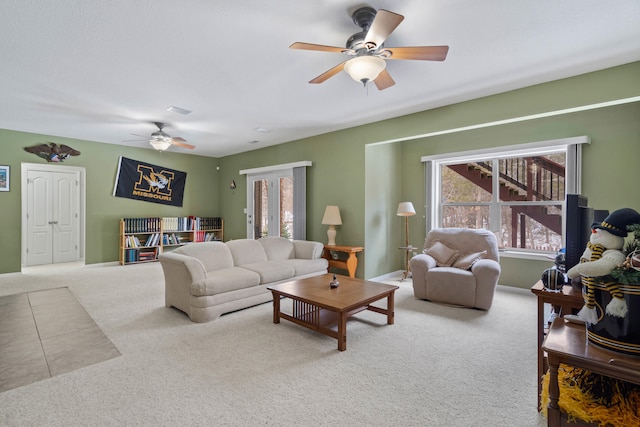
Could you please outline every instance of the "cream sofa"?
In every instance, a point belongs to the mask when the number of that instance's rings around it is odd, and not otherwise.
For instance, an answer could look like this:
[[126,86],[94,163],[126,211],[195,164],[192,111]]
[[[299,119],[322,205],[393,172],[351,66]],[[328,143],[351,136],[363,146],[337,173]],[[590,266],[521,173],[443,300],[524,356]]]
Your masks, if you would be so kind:
[[266,287],[273,284],[327,273],[328,263],[326,259],[322,258],[323,244],[319,242],[294,240],[278,237],[268,237],[257,240],[242,239],[225,242],[206,242],[189,244],[159,255],[165,279],[165,306],[174,307],[186,313],[193,322],[205,322],[213,320],[223,314],[267,302],[272,300],[272,294]]

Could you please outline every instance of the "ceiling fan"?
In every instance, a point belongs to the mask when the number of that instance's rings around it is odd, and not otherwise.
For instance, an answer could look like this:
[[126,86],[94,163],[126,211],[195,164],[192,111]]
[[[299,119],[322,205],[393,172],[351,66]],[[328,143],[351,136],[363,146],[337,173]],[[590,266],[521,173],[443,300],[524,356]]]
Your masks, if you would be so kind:
[[372,80],[380,91],[396,84],[386,69],[386,59],[397,60],[419,60],[444,61],[449,50],[449,46],[384,47],[384,43],[387,38],[403,20],[404,16],[382,9],[377,11],[370,7],[361,7],[351,14],[355,24],[362,28],[362,31],[354,34],[347,40],[345,48],[298,42],[293,43],[290,48],[295,49],[341,53],[349,55],[354,57],[337,65],[308,82],[310,83],[320,84],[344,69],[354,80],[361,82],[365,85]]
[[180,137],[171,137],[165,132],[163,130],[167,125],[161,122],[153,122],[153,124],[159,129],[150,135],[149,143],[155,149],[159,151],[164,151],[168,149],[172,145],[173,145],[189,149],[194,149],[195,145],[187,144],[186,140]]

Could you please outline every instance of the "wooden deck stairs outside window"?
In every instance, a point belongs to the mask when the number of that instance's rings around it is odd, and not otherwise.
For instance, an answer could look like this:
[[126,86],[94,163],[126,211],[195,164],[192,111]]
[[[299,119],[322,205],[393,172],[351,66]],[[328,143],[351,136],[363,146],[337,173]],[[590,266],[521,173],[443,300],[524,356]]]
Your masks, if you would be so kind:
[[[547,158],[540,156],[533,156],[524,158],[506,159],[500,162],[499,179],[499,199],[504,202],[513,201],[547,201],[556,203],[564,200],[565,186],[565,167]],[[520,217],[525,216],[538,222],[558,234],[562,235],[562,218],[559,214],[547,212],[547,208],[543,206],[528,206],[516,206],[512,208],[512,247],[525,247],[524,242],[517,242],[517,236],[525,236],[524,230],[517,232],[517,227],[524,227],[524,222]],[[461,176],[492,194],[492,179],[493,173],[491,163],[481,162],[471,162],[466,164],[448,165],[447,167]]]

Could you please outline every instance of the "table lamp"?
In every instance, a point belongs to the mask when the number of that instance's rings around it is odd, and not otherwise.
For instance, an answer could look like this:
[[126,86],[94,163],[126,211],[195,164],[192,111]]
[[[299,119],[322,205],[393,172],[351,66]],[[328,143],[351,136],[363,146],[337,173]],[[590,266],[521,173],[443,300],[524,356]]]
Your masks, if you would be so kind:
[[410,202],[402,202],[398,204],[397,215],[405,217],[405,245],[403,249],[405,249],[405,266],[406,270],[403,274],[403,279],[408,277],[410,272],[409,261],[409,254],[412,248],[409,244],[409,238],[408,217],[416,214],[413,204]]
[[341,225],[342,223],[340,214],[339,207],[334,205],[327,205],[322,220],[322,225],[330,225],[327,231],[328,241],[328,245],[332,246],[336,245],[335,239],[336,233],[335,225]]

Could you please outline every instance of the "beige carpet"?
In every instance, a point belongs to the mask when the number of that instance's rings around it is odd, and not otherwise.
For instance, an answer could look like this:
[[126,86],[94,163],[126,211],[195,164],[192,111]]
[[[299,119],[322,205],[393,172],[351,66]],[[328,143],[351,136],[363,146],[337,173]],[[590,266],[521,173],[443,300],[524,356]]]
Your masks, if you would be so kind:
[[164,307],[163,278],[159,263],[137,265],[34,270],[26,274],[0,275],[0,296],[67,286],[123,356],[0,393],[0,426],[93,425],[297,426],[302,425],[364,426],[542,426],[547,424],[536,410],[536,300],[528,290],[499,287],[492,309],[488,312],[442,306],[414,299],[410,281],[402,282],[396,294],[395,325],[385,325],[385,316],[365,311],[348,324],[348,351],[338,352],[336,341],[285,321],[278,325],[272,324],[272,305],[266,304],[226,315],[208,324],[193,324],[182,312]]

